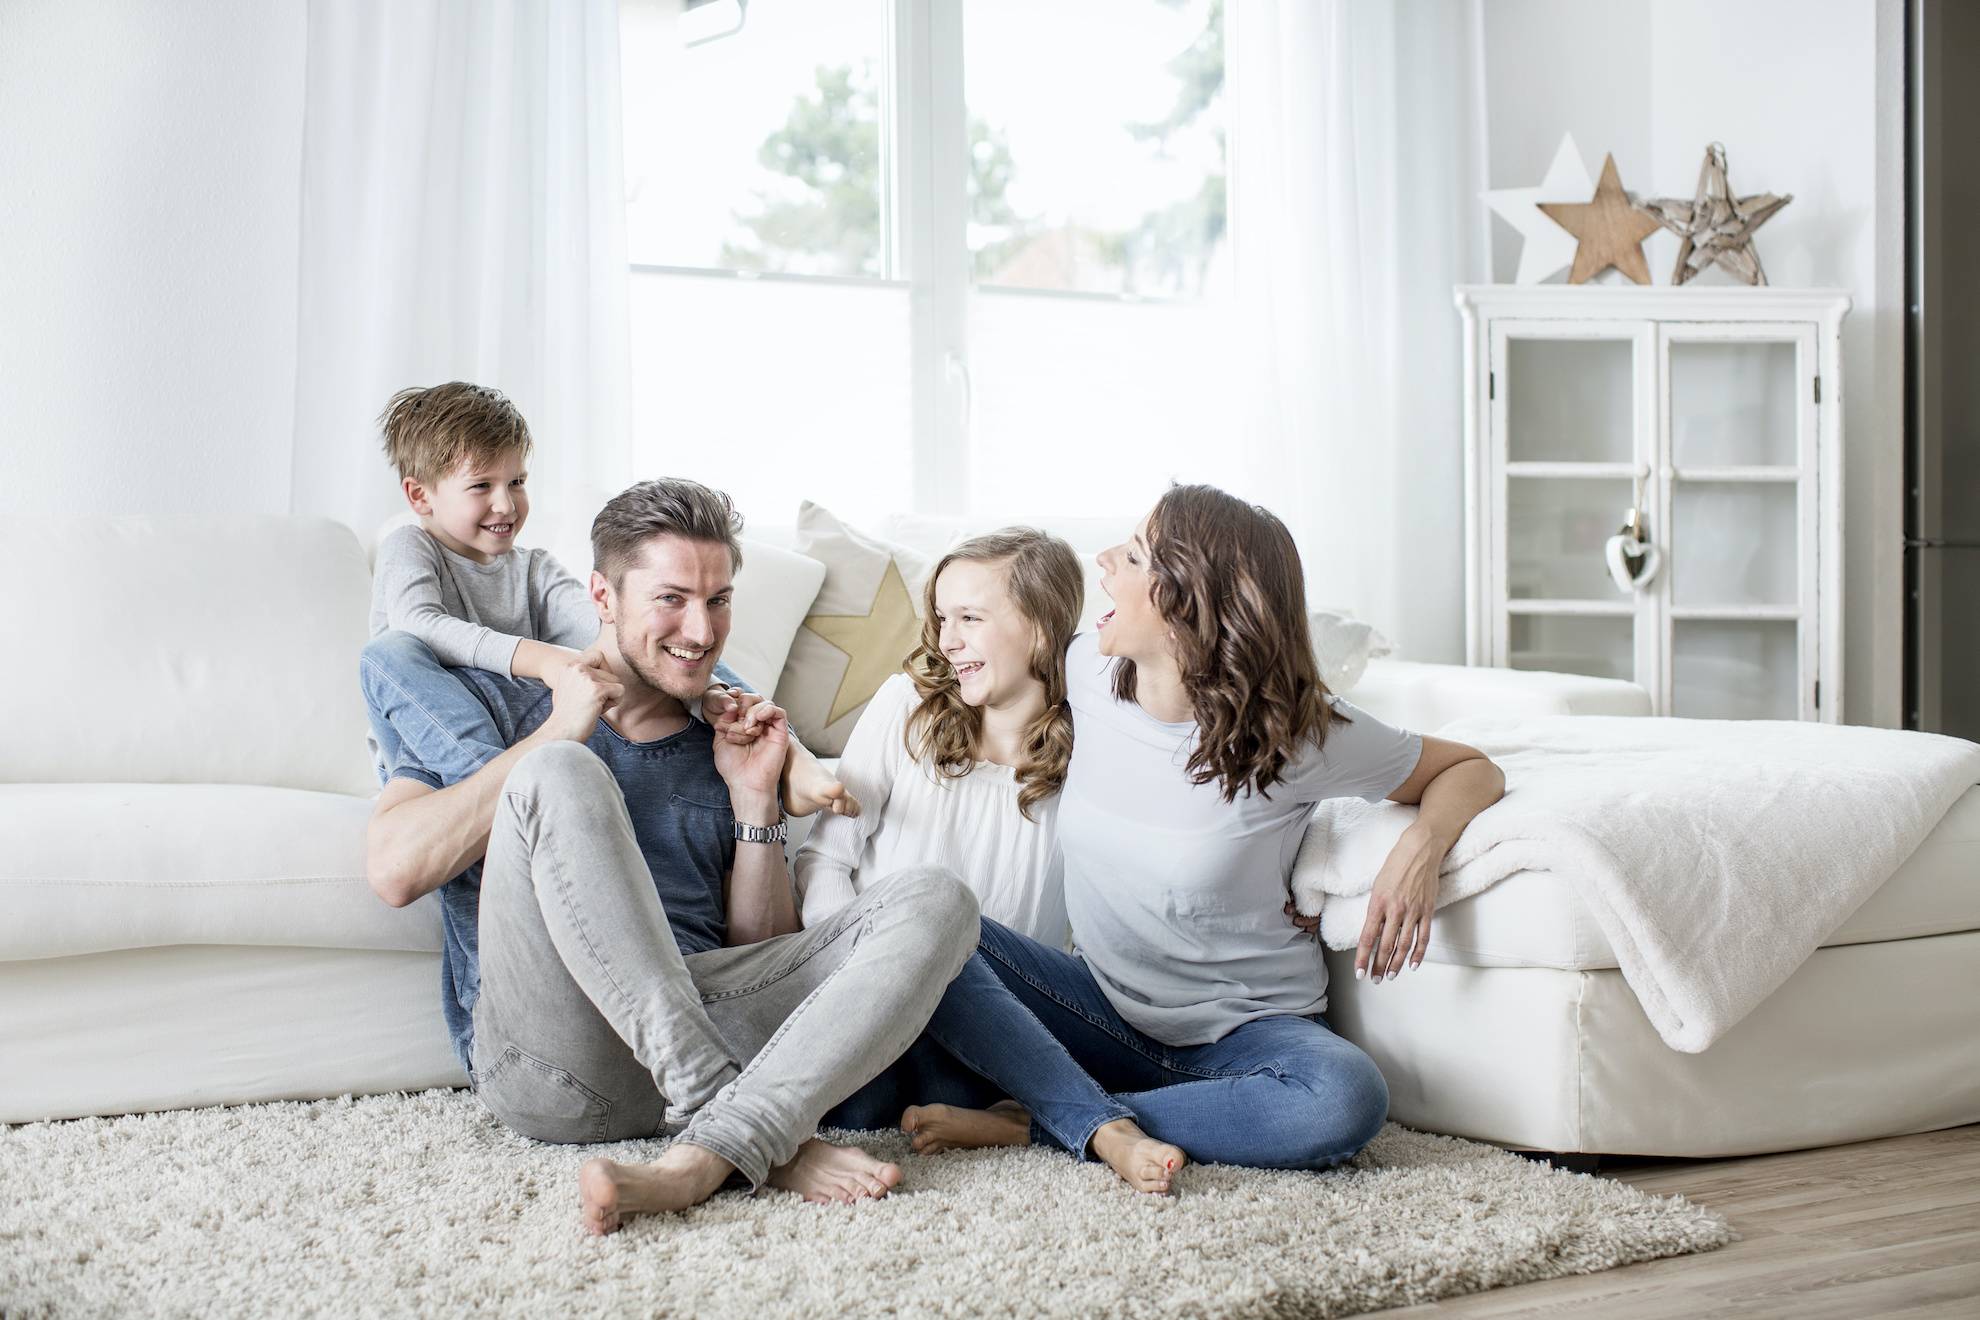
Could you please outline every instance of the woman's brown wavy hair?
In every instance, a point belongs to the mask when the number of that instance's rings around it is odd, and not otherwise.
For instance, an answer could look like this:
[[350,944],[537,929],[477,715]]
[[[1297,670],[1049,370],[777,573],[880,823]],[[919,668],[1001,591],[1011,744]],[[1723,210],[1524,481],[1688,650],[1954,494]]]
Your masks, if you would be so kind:
[[[1151,603],[1170,628],[1180,675],[1192,705],[1199,736],[1186,768],[1195,784],[1217,782],[1227,803],[1243,791],[1265,794],[1308,743],[1321,748],[1334,715],[1315,661],[1306,609],[1303,573],[1295,542],[1280,518],[1208,485],[1172,485],[1146,520]],[[1134,700],[1136,677],[1132,661],[1117,664],[1113,687],[1119,700]]]
[[1045,710],[1023,730],[1018,774],[1020,810],[1029,821],[1033,805],[1059,791],[1065,779],[1072,748],[1073,729],[1066,693],[1064,654],[1077,629],[1084,585],[1078,558],[1065,541],[1033,528],[1013,527],[967,540],[948,551],[930,575],[925,590],[922,637],[905,666],[921,698],[903,731],[909,755],[932,763],[944,778],[961,778],[974,769],[982,726],[982,711],[963,702],[953,667],[941,652],[935,588],[942,572],[953,562],[968,561],[1001,567],[1009,598],[1035,630],[1030,671],[1045,688]]

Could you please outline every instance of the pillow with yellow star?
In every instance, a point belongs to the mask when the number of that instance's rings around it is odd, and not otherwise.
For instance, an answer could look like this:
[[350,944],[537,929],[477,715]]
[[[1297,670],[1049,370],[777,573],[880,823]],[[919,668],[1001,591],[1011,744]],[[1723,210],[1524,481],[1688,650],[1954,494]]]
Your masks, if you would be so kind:
[[797,522],[797,552],[825,564],[826,576],[792,645],[774,695],[807,747],[820,757],[839,756],[864,707],[888,677],[899,671],[919,639],[921,597],[932,560],[912,550],[853,528],[827,510],[807,501],[801,505]]

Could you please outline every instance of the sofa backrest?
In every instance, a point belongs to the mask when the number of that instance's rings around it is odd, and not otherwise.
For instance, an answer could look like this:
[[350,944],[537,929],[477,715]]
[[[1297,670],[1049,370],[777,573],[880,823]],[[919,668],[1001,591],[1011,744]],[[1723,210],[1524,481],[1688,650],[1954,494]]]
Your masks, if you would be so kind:
[[351,530],[326,518],[241,516],[222,518],[17,519],[0,522],[0,613],[9,640],[0,663],[0,782],[238,783],[362,794],[377,790],[367,755],[364,707],[357,680],[357,657],[366,637],[370,579],[365,554]]

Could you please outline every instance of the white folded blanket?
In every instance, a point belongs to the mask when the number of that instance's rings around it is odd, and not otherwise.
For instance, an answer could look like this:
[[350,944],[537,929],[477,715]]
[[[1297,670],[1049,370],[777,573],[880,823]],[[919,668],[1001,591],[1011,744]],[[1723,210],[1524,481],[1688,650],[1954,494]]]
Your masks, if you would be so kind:
[[[1980,745],[1934,734],[1795,722],[1742,722],[1626,717],[1460,719],[1437,732],[1491,755],[1507,774],[1507,796],[1472,822],[1444,863],[1438,906],[1464,899],[1521,870],[1551,871],[1574,883],[1617,954],[1619,967],[1666,1044],[1684,1052],[1701,1052],[1767,997],[1898,868],[1965,790],[1980,780]],[[1340,798],[1319,805],[1294,867],[1292,892],[1301,911],[1322,913],[1322,936],[1332,949],[1357,945],[1375,875],[1417,808]]]

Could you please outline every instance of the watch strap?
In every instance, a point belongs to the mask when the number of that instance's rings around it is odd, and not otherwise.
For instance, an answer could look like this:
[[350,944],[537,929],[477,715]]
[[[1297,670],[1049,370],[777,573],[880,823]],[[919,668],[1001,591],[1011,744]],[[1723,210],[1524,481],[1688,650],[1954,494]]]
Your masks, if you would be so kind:
[[738,842],[784,844],[788,838],[788,821],[781,818],[777,824],[768,826],[749,824],[740,821],[734,822],[733,831],[734,840]]

